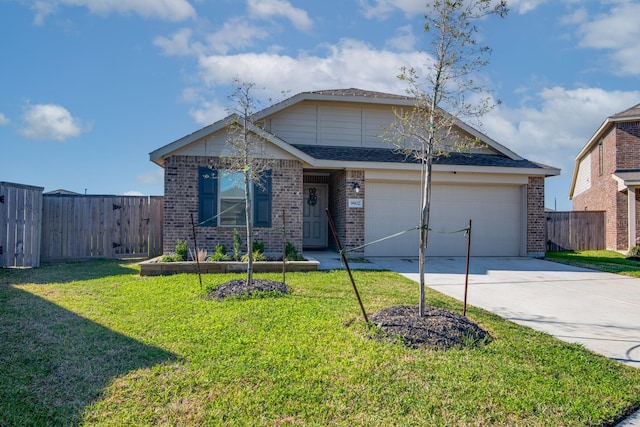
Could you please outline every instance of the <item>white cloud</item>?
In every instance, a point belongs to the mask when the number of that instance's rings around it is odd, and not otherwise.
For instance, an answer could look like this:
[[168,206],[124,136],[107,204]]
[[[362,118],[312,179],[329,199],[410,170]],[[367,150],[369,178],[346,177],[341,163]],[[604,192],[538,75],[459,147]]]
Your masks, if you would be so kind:
[[[423,64],[425,60],[424,54],[416,52],[402,53],[376,50],[363,42],[343,38],[336,46],[327,46],[327,56],[313,56],[302,53],[295,57],[273,53],[250,53],[225,56],[214,55],[201,57],[199,61],[203,81],[208,85],[231,83],[236,74],[243,80],[250,81],[274,91],[289,90],[296,92],[305,90],[352,87],[365,87],[372,90],[389,90],[395,92],[404,90],[404,85],[395,78],[401,66],[408,65]],[[269,93],[268,96],[277,96],[277,93]]]
[[132,190],[133,191],[128,191],[124,193],[124,196],[144,196],[144,194],[138,191]]
[[289,1],[283,0],[248,0],[249,13],[252,18],[267,19],[276,16],[282,16],[288,19],[298,30],[307,31],[311,29],[313,25],[313,21],[309,17],[306,11],[292,6]]
[[[520,14],[524,14],[532,11],[541,5],[548,2],[550,0],[508,0],[508,6],[511,10],[516,12]],[[559,1],[555,0],[553,1]]]
[[148,18],[156,18],[171,21],[180,21],[195,17],[196,12],[192,5],[186,0],[36,0],[31,7],[35,13],[34,24],[41,25],[47,16],[54,13],[59,6],[74,6],[85,7],[93,13],[106,15],[111,13],[130,14],[136,14]]
[[159,168],[136,176],[135,178],[136,182],[143,184],[151,184],[162,183],[164,180],[164,170]]
[[154,39],[153,43],[157,46],[161,48],[164,54],[172,56],[177,56],[196,55],[202,53],[204,49],[201,43],[196,42],[192,42],[193,29],[188,28],[184,28],[175,32],[169,37],[159,36]]
[[396,10],[401,10],[407,17],[419,14],[424,13],[426,9],[426,2],[423,0],[359,0],[360,7],[364,16],[369,19],[375,18],[373,19],[383,20]]
[[406,52],[414,50],[417,43],[418,43],[419,39],[414,33],[411,25],[407,25],[402,27],[398,28],[396,36],[389,39],[385,43],[388,47],[397,51],[402,51]]
[[631,107],[636,104],[640,95],[640,91],[617,91],[611,92],[598,88],[588,88],[568,89],[560,87],[555,87],[541,90],[532,101],[538,106],[509,107],[501,105],[483,119],[484,129],[491,137],[526,158],[563,169],[563,175],[571,175],[575,157],[607,117]]
[[20,131],[23,135],[29,138],[34,139],[55,140],[62,141],[79,135],[84,131],[80,120],[73,117],[69,111],[61,106],[53,104],[37,104],[35,105],[29,105],[22,117],[25,126]]
[[583,22],[579,27],[579,33],[581,37],[580,46],[585,48],[602,49],[611,51],[610,57],[614,66],[610,69],[614,74],[625,75],[640,75],[640,45],[638,41],[640,37],[640,27],[637,22],[640,15],[640,3],[622,3],[613,7],[604,14],[598,15],[590,21]]
[[225,54],[231,49],[238,49],[247,47],[252,45],[254,39],[266,39],[269,35],[268,31],[252,24],[243,18],[233,18],[226,22],[221,29],[211,34],[206,37],[211,52]]
[[2,113],[0,113],[0,126],[6,125],[10,123],[10,120]]

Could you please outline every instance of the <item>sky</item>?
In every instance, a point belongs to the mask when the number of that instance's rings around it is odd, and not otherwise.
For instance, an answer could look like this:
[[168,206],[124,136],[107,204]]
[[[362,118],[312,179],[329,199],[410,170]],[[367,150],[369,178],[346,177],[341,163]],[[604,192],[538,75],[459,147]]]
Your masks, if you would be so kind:
[[[262,107],[304,91],[353,87],[368,90],[402,94],[407,86],[396,78],[402,66],[419,68],[428,62],[430,35],[423,32],[426,0],[0,0],[0,180],[44,187],[44,192],[60,189],[89,194],[163,195],[163,170],[148,159],[150,152],[226,116],[227,99],[234,77],[257,84]],[[478,22],[478,40],[492,49],[489,64],[477,76],[491,92],[496,107],[482,119],[481,131],[525,158],[562,169],[561,175],[546,179],[545,207],[560,210],[572,210],[568,194],[576,155],[607,117],[640,103],[640,0],[511,0],[506,18],[491,17]]]

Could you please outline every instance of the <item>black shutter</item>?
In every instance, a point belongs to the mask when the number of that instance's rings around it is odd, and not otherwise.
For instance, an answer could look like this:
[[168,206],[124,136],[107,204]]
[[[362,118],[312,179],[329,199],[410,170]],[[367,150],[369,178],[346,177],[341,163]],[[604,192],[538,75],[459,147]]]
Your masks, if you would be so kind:
[[271,192],[272,174],[270,169],[261,173],[260,179],[258,183],[254,184],[254,227],[271,227],[271,212],[272,208],[271,197]]
[[216,170],[205,167],[198,167],[198,197],[199,205],[198,216],[200,225],[213,226],[217,226],[217,200],[218,178],[218,171]]

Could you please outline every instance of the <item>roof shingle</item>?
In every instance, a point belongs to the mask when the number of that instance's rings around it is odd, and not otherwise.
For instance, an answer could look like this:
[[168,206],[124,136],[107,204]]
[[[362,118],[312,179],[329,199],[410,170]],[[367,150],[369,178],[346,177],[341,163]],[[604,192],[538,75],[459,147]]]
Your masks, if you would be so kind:
[[[357,162],[400,163],[420,163],[417,159],[410,157],[406,158],[405,154],[393,149],[381,148],[331,146],[294,145],[293,146],[311,157],[321,160],[350,161]],[[434,164],[443,165],[476,166],[511,167],[515,168],[538,168],[542,169],[542,166],[525,159],[519,160],[514,160],[501,155],[458,153],[449,153],[448,155],[438,156],[434,158]]]

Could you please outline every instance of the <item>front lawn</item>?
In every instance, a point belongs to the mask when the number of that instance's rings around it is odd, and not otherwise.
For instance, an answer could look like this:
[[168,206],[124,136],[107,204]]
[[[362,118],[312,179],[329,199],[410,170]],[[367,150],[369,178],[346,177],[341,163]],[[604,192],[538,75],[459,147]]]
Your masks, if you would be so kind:
[[551,261],[559,262],[580,267],[589,268],[607,272],[626,275],[640,278],[640,262],[635,260],[627,259],[625,255],[615,251],[605,250],[590,250],[586,251],[546,252],[546,258]]
[[[569,344],[471,307],[468,316],[492,334],[494,340],[486,346],[446,352],[407,348],[397,343],[370,339],[345,271],[287,274],[287,283],[294,292],[287,296],[217,302],[203,298],[212,287],[240,275],[206,275],[201,289],[196,275],[141,277],[135,264],[119,261],[98,262],[49,264],[35,270],[0,270],[0,425],[78,425],[329,426],[463,426],[467,425],[538,426],[610,425],[627,411],[640,405],[640,371],[588,352],[576,344]],[[387,306],[417,303],[418,285],[394,273],[356,271],[354,275],[369,314]],[[461,312],[462,304],[428,289],[428,304]],[[258,277],[280,281],[278,273]]]

